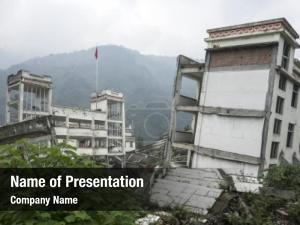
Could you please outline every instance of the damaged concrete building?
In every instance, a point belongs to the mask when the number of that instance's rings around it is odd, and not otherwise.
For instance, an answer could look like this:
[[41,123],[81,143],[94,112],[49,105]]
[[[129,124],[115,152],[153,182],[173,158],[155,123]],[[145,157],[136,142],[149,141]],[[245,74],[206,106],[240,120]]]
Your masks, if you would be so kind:
[[118,158],[122,162],[125,158],[126,150],[130,151],[134,149],[135,145],[135,138],[130,130],[126,139],[125,120],[125,106],[124,97],[122,93],[106,90],[99,92],[92,93],[90,101],[90,109],[52,105],[52,82],[51,77],[42,75],[36,75],[24,70],[20,70],[14,75],[9,75],[7,80],[6,121],[7,125],[0,127],[0,143],[9,143],[22,138],[28,138],[33,142],[43,143],[47,145],[54,143],[59,143],[64,141],[68,144],[76,148],[77,154],[92,156],[97,159],[107,159],[110,157]]
[[[185,152],[187,157],[186,166],[193,168],[226,168],[235,171],[240,171],[252,176],[257,176],[270,166],[282,163],[298,163],[300,158],[300,112],[299,108],[300,62],[294,57],[295,51],[299,46],[297,42],[299,35],[285,18],[269,20],[207,30],[209,36],[205,40],[207,44],[205,62],[202,63],[182,55],[178,57],[178,67],[175,81],[168,146],[165,155],[167,162],[171,161],[175,151]],[[177,121],[182,114],[188,114],[192,116],[190,129],[177,130]],[[195,90],[194,96],[184,96],[183,84],[187,80],[194,82]]]

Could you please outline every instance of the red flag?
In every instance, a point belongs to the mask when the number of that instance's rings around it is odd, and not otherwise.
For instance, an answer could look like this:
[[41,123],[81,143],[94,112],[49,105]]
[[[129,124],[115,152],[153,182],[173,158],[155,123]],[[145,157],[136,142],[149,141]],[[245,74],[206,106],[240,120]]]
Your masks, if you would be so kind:
[[98,48],[96,46],[95,55],[94,53],[95,59],[98,59]]

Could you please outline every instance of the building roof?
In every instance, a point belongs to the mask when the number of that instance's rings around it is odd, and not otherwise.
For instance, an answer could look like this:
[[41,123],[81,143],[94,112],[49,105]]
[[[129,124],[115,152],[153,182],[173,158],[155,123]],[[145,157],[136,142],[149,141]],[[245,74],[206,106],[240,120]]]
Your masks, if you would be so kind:
[[234,33],[235,34],[250,33],[254,33],[257,31],[266,31],[279,30],[283,28],[285,28],[295,39],[299,38],[299,35],[295,30],[285,18],[278,18],[274,19],[266,20],[254,22],[230,26],[226,26],[218,28],[208,29],[207,32],[208,32],[210,37],[221,37],[230,36]]

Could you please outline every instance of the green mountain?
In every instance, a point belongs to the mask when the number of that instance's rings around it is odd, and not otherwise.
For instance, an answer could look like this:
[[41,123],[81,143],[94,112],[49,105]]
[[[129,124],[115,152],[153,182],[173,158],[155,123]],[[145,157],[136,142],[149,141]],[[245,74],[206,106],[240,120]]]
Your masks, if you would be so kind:
[[[167,131],[168,126],[169,108],[171,100],[171,96],[176,67],[176,61],[175,57],[168,57],[148,55],[141,54],[137,51],[132,50],[119,46],[107,45],[98,47],[99,53],[99,89],[110,89],[124,93],[126,101],[127,123],[133,123],[136,136],[140,136],[147,140],[154,140]],[[31,59],[20,64],[12,66],[5,70],[0,70],[0,121],[4,122],[5,99],[6,79],[8,74],[15,73],[20,69],[28,70],[33,73],[51,75],[53,79],[53,103],[58,104],[85,107],[89,107],[89,99],[90,95],[95,89],[95,72],[96,62],[94,56],[95,48],[69,53],[57,54]]]

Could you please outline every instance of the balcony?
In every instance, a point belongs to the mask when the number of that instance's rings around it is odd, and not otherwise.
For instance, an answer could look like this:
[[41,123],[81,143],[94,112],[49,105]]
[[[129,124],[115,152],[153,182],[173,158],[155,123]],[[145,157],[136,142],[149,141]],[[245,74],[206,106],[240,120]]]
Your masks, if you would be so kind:
[[93,149],[91,148],[77,148],[76,153],[79,155],[92,155],[93,153]]
[[93,135],[93,131],[91,129],[75,128],[69,128],[69,136],[76,136],[74,137],[78,136],[78,137],[82,136],[86,136],[91,137]]
[[107,155],[108,153],[108,149],[106,148],[95,148],[94,151],[94,155]]

